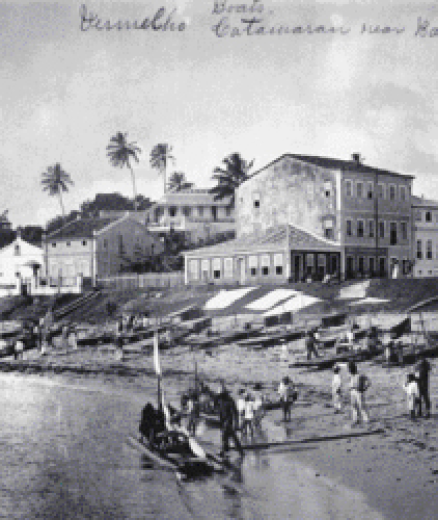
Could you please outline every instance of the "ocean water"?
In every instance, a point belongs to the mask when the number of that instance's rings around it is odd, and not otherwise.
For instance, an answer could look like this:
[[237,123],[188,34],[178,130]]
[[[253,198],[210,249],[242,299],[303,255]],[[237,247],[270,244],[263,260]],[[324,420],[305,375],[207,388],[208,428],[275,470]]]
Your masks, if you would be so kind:
[[219,519],[316,518],[320,519],[381,518],[377,513],[369,510],[362,496],[350,490],[342,489],[331,482],[315,478],[314,472],[298,463],[293,451],[248,453],[242,465],[228,474],[195,481],[179,481],[173,472],[153,468],[141,455],[126,443],[127,436],[135,432],[141,408],[146,401],[155,398],[153,384],[144,391],[96,380],[75,380],[60,376],[33,376],[2,374],[0,378],[0,393],[2,404],[0,415],[0,460],[2,468],[0,491],[0,517],[10,519],[176,519]]

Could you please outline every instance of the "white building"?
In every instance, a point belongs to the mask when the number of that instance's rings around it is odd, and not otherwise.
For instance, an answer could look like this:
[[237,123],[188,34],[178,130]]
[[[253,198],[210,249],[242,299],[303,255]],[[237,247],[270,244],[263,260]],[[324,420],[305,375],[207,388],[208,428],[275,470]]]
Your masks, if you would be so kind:
[[24,241],[19,235],[13,242],[0,250],[0,296],[11,294],[16,294],[19,289],[20,284],[29,280],[37,274],[39,270],[44,264],[44,256],[42,248]]
[[413,196],[412,199],[413,223],[413,248],[414,266],[413,271],[414,277],[438,277],[438,201]]

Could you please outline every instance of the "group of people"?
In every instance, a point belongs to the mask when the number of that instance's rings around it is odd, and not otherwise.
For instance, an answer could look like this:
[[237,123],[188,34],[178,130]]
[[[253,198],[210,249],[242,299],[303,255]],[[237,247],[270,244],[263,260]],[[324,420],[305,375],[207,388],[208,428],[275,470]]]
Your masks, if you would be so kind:
[[237,406],[239,418],[239,424],[238,426],[242,437],[246,438],[255,436],[254,435],[255,430],[260,428],[262,420],[265,414],[264,407],[264,397],[261,386],[260,384],[255,384],[252,390],[241,388],[238,395]]
[[[369,415],[366,403],[366,393],[371,385],[371,380],[366,374],[359,374],[356,362],[351,361],[348,363],[339,363],[335,365],[333,369],[332,388],[332,397],[334,412],[338,413],[342,412],[343,406],[343,387],[341,373],[342,367],[346,367],[350,377],[348,386],[353,426],[361,422],[368,423],[369,419]],[[420,353],[417,362],[413,368],[413,371],[407,374],[403,387],[407,397],[407,406],[410,418],[414,420],[422,415],[424,403],[425,418],[429,418],[431,406],[429,391],[429,375],[432,369],[431,365],[424,355]]]

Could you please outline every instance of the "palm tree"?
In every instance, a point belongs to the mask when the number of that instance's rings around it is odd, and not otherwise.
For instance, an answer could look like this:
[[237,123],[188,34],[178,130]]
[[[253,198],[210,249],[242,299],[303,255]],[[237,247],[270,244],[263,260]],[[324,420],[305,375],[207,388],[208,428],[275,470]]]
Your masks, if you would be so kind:
[[173,172],[170,177],[167,186],[167,190],[177,192],[179,191],[192,188],[194,185],[193,183],[186,180],[186,175],[182,172]]
[[214,195],[214,200],[220,200],[227,197],[230,197],[230,206],[234,206],[235,198],[235,191],[241,183],[245,181],[248,177],[249,170],[253,167],[254,160],[247,162],[237,153],[233,153],[228,156],[222,161],[225,165],[225,169],[217,166],[214,170],[214,175],[211,177],[217,181],[217,185],[208,191]]
[[49,196],[53,196],[58,195],[60,204],[62,212],[62,216],[65,217],[65,211],[62,196],[62,192],[68,192],[68,185],[72,185],[74,184],[69,174],[64,171],[59,163],[57,163],[53,166],[48,167],[47,171],[42,174],[42,178],[41,183],[43,187],[43,191],[47,191],[49,194]]
[[150,163],[152,167],[158,170],[160,174],[162,173],[164,177],[164,191],[166,194],[167,182],[166,175],[168,163],[175,160],[171,153],[172,151],[172,147],[165,143],[155,145],[150,154]]
[[129,143],[127,139],[127,133],[118,132],[115,136],[111,137],[110,143],[107,147],[107,154],[111,164],[115,167],[119,167],[121,168],[126,167],[130,170],[133,188],[133,197],[134,211],[137,211],[137,197],[135,175],[130,161],[133,159],[137,162],[139,161],[138,154],[141,153],[141,149],[137,146],[135,142]]

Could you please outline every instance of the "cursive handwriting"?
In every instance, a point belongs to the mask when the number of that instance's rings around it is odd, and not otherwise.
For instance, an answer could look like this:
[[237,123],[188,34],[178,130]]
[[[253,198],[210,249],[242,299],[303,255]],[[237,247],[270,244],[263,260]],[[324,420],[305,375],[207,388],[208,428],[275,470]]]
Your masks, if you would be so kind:
[[231,26],[229,17],[226,16],[221,18],[217,24],[213,25],[211,29],[216,36],[220,38],[227,37],[254,36],[273,35],[281,36],[286,35],[313,34],[333,34],[337,33],[342,35],[346,35],[351,31],[350,27],[339,26],[311,25],[312,24],[291,26],[279,23],[271,25],[266,24],[262,18],[253,17],[251,18],[242,18]]
[[264,6],[261,2],[261,0],[253,0],[251,5],[243,3],[239,4],[228,4],[226,0],[215,0],[212,12],[212,14],[216,15],[237,13],[235,14],[249,14],[256,13],[260,14],[265,10]]
[[415,36],[424,38],[427,37],[434,37],[438,36],[438,27],[434,26],[430,26],[430,22],[427,20],[423,20],[420,16],[417,20],[417,28],[415,32]]
[[164,7],[159,8],[151,17],[146,17],[141,20],[119,20],[115,21],[107,20],[103,21],[98,15],[88,11],[86,5],[82,5],[80,9],[80,27],[83,32],[93,29],[100,31],[123,30],[151,30],[157,32],[176,32],[174,31],[183,32],[186,28],[186,23],[182,21],[179,22],[175,21],[176,8],[168,13]]

